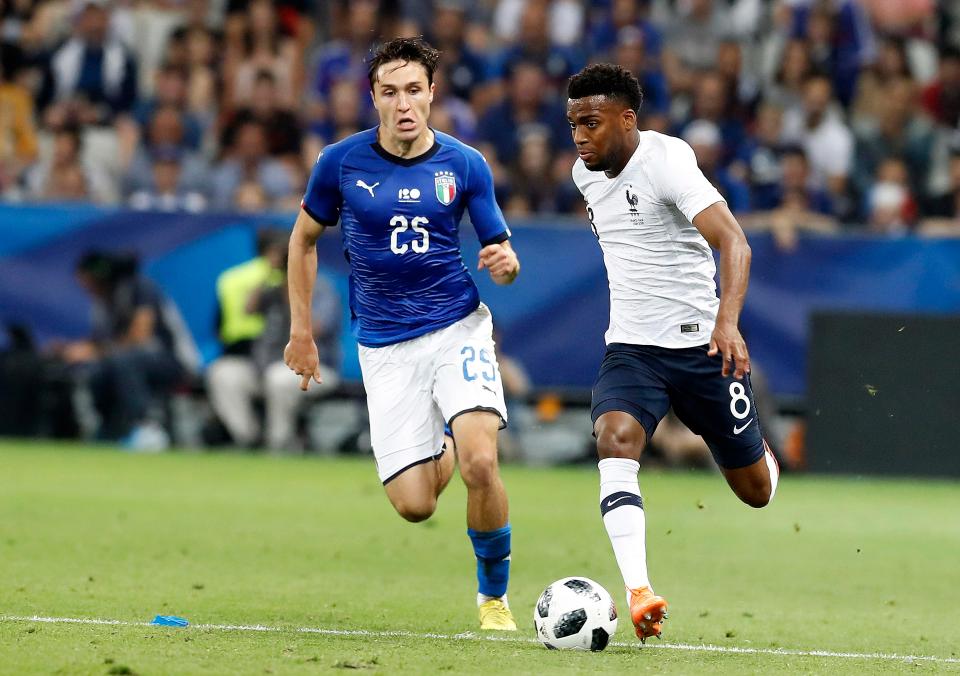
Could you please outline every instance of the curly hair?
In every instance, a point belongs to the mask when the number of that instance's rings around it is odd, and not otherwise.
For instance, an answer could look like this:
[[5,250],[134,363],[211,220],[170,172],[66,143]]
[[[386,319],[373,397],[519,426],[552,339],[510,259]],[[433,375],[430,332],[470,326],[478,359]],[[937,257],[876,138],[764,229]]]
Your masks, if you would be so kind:
[[429,44],[421,37],[413,37],[409,38],[396,38],[380,45],[372,54],[368,63],[368,78],[372,89],[376,80],[378,70],[383,64],[395,61],[419,63],[425,68],[429,84],[433,84],[433,76],[439,60],[440,52]]
[[631,72],[618,65],[606,63],[600,63],[589,66],[570,78],[568,85],[568,98],[575,99],[598,95],[620,101],[638,114],[644,98],[638,81]]

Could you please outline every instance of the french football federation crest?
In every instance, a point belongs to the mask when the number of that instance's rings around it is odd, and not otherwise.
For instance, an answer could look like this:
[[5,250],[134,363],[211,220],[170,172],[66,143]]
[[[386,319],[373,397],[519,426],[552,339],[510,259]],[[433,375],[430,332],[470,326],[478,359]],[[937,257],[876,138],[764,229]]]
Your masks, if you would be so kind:
[[454,201],[456,193],[456,180],[453,172],[446,171],[435,172],[435,190],[437,198],[441,204],[448,206]]

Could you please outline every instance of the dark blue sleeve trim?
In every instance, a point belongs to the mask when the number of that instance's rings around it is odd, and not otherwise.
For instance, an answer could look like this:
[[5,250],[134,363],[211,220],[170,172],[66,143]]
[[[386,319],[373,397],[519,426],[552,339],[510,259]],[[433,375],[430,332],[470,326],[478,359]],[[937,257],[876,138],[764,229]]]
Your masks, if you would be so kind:
[[329,220],[320,218],[307,207],[305,203],[300,206],[314,221],[325,227],[335,227],[338,221],[329,222]]
[[504,232],[490,239],[482,241],[481,243],[483,247],[493,244],[501,243],[510,239],[508,232]]

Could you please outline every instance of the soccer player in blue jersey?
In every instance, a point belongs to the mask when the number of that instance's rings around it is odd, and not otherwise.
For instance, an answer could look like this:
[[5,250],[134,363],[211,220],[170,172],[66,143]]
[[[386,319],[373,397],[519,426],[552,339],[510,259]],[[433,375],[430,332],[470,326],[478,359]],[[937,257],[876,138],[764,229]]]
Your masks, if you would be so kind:
[[379,476],[396,511],[409,522],[430,518],[455,466],[454,454],[444,447],[444,424],[450,425],[467,493],[467,524],[477,561],[479,615],[482,629],[516,630],[507,600],[511,534],[506,493],[498,472],[497,433],[506,423],[507,415],[492,334],[492,320],[461,257],[458,228],[465,210],[481,242],[478,269],[486,269],[497,284],[510,284],[518,277],[519,261],[509,242],[510,231],[495,200],[490,169],[478,151],[428,126],[438,52],[418,37],[388,41],[375,52],[369,64],[369,81],[381,124],[327,147],[318,158],[290,239],[288,271],[292,321],[285,360],[307,390],[311,379],[320,382],[318,355],[311,333],[311,294],[317,271],[316,241],[325,228],[340,224],[344,252],[350,264],[349,300],[368,403],[372,442]]

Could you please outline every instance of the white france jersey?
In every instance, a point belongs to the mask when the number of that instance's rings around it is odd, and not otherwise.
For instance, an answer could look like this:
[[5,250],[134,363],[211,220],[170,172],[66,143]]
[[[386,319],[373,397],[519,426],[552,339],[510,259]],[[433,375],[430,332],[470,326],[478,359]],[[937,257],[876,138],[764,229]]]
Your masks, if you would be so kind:
[[587,203],[587,213],[602,250],[610,288],[610,324],[605,336],[606,342],[681,348],[707,344],[714,328],[719,301],[714,279],[716,268],[710,247],[691,220],[708,206],[725,200],[699,170],[692,148],[683,140],[651,131],[642,131],[637,149],[621,173],[611,180],[601,171],[590,171],[579,158],[575,163],[571,175]]

